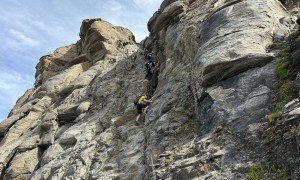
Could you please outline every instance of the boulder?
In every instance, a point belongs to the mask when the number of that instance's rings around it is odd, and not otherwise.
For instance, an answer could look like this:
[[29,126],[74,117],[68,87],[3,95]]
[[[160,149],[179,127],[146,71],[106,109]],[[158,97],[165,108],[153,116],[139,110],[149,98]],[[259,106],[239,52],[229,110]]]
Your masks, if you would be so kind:
[[39,159],[41,155],[41,151],[37,148],[28,151],[15,155],[11,162],[9,167],[6,169],[5,174],[3,178],[4,180],[15,179],[27,179],[29,178],[31,173],[35,170],[36,167],[39,162]]

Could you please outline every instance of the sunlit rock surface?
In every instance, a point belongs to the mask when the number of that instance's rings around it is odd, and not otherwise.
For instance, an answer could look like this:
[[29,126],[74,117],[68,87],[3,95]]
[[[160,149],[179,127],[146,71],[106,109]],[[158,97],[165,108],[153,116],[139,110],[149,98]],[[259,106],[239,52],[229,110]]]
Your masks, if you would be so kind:
[[[149,37],[137,45],[133,34],[127,29],[113,25],[101,19],[88,19],[83,21],[79,33],[80,39],[74,44],[58,48],[51,54],[42,57],[36,67],[36,78],[35,87],[29,90],[19,99],[6,120],[0,123],[0,179],[138,179],[248,179],[251,166],[259,164],[268,164],[279,170],[285,169],[286,175],[295,179],[300,178],[299,168],[299,101],[297,97],[284,106],[284,112],[279,119],[283,122],[283,130],[278,125],[272,129],[282,130],[280,137],[270,136],[266,144],[264,137],[270,130],[267,120],[269,114],[273,111],[277,93],[273,86],[278,82],[275,72],[279,50],[267,50],[273,42],[284,43],[289,35],[298,28],[297,2],[282,2],[275,0],[164,0],[158,10],[148,22]],[[133,102],[136,95],[149,94],[154,98],[147,114],[143,115],[139,123],[135,122],[137,112]],[[144,49],[155,52],[158,63],[154,70],[152,80],[145,80]],[[299,52],[296,42],[291,48],[295,82],[299,84],[298,66]],[[290,128],[296,128],[296,133],[290,134]],[[272,174],[277,178],[279,174]]]

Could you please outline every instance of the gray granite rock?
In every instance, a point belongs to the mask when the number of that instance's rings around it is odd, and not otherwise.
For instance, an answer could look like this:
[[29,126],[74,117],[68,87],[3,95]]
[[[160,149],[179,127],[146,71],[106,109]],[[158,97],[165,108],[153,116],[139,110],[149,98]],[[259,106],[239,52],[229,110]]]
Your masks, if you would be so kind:
[[[56,49],[54,53],[42,57],[37,67],[35,88],[28,91],[19,100],[7,119],[0,123],[0,179],[138,179],[248,179],[250,165],[261,163],[273,163],[278,168],[288,168],[292,178],[299,178],[299,131],[299,101],[295,100],[285,105],[280,119],[282,123],[273,128],[267,126],[267,116],[271,113],[276,95],[273,86],[277,80],[274,70],[278,59],[276,51],[267,52],[266,48],[273,40],[280,41],[286,40],[286,35],[296,27],[295,19],[297,13],[290,14],[278,0],[176,0],[164,0],[158,10],[148,22],[149,37],[142,42],[142,47],[135,43],[134,35],[127,29],[113,25],[100,19],[88,19],[83,21],[80,30],[80,40],[75,44]],[[133,102],[137,94],[150,94],[153,101],[149,106],[149,111],[142,115],[140,122],[135,122],[137,112]],[[153,76],[150,81],[145,79],[143,49],[155,50],[158,63],[153,72]],[[275,128],[279,136],[270,136],[268,144],[264,144],[264,135]],[[296,62],[299,54],[296,50],[291,57]],[[25,167],[24,161],[30,161]]]

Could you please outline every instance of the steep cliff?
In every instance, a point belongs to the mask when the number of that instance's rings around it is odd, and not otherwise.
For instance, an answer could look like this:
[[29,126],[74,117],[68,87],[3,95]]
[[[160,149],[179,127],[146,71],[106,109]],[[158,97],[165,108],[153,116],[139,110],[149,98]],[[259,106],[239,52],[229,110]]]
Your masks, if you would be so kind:
[[[165,0],[158,10],[148,22],[149,36],[139,44],[135,43],[134,35],[127,29],[113,25],[100,19],[92,19],[84,20],[80,29],[80,40],[75,44],[59,48],[52,54],[43,56],[37,65],[35,88],[27,91],[18,101],[6,120],[0,123],[0,179],[243,179],[253,178],[271,179],[300,178],[300,129],[299,112],[300,104],[298,99],[299,85],[299,30],[286,38],[298,28],[296,21],[300,14],[295,1],[259,0]],[[147,114],[143,116],[140,123],[134,122],[137,113],[133,102],[137,94],[149,94],[154,97]],[[157,55],[158,64],[150,81],[144,79],[145,75],[143,62],[145,50],[153,50]],[[278,71],[287,73],[283,78]]]

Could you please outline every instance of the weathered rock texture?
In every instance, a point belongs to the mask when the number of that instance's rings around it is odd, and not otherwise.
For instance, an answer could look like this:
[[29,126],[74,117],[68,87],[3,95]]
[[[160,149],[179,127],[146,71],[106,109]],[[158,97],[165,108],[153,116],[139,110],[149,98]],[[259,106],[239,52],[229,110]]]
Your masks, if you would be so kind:
[[[141,44],[143,48],[137,45],[131,32],[124,28],[114,26],[100,19],[84,20],[80,29],[80,40],[75,44],[59,48],[52,54],[43,56],[37,66],[35,87],[24,94],[18,101],[7,119],[0,123],[0,179],[174,179],[247,179],[252,166],[261,164],[265,167],[274,166],[273,178],[279,178],[283,175],[277,173],[276,168],[293,179],[299,179],[299,126],[298,109],[300,105],[297,99],[285,106],[289,115],[281,117],[282,121],[292,125],[298,134],[292,137],[288,133],[290,126],[274,126],[272,130],[286,132],[282,137],[264,143],[265,132],[270,132],[266,117],[272,112],[277,93],[273,86],[278,80],[275,74],[278,58],[278,50],[266,51],[267,47],[274,41],[282,43],[296,26],[297,13],[290,14],[278,0],[165,0],[158,10],[148,22],[149,36]],[[154,102],[150,106],[149,111],[138,124],[134,122],[137,113],[133,104],[136,94],[152,94]],[[154,50],[157,55],[158,64],[150,81],[145,80],[142,49]],[[293,53],[294,65],[300,58],[296,49]],[[296,5],[292,3],[284,2],[288,9],[293,9]],[[287,146],[280,146],[280,142],[287,142]],[[283,158],[275,158],[284,154]]]

